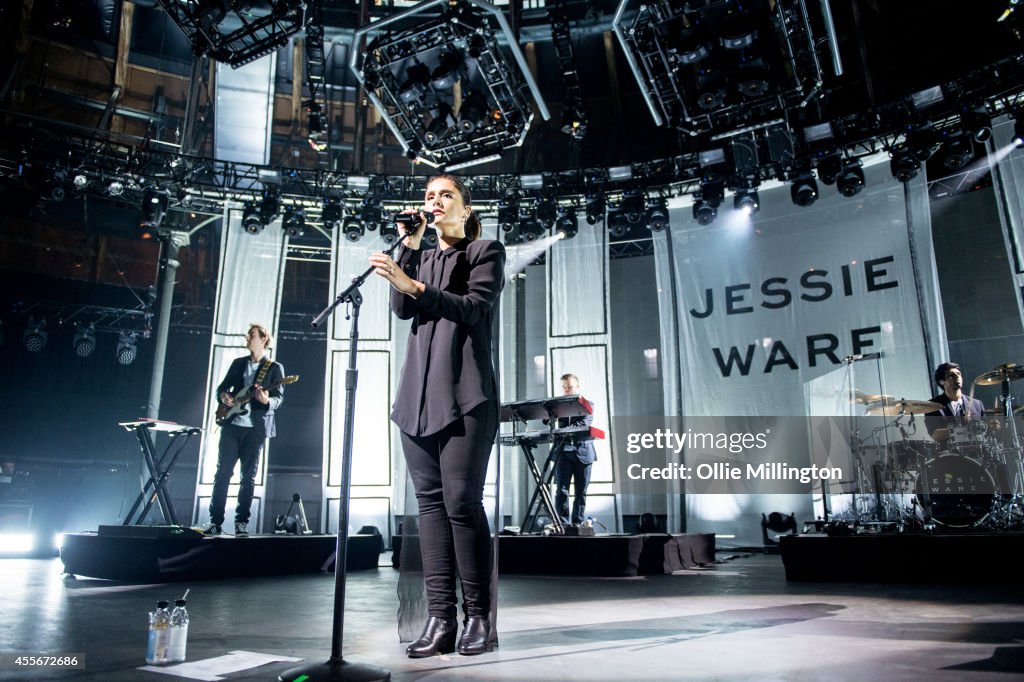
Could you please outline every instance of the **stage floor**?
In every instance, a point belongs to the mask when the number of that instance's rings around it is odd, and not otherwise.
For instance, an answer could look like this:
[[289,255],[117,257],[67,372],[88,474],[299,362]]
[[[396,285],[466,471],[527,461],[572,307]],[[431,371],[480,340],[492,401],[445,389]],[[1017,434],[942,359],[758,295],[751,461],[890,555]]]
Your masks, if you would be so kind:
[[[348,575],[345,659],[385,667],[395,680],[483,681],[760,680],[911,680],[1020,679],[1024,673],[1024,588],[1020,585],[938,585],[787,582],[780,555],[731,555],[718,551],[719,564],[672,574],[627,578],[502,576],[500,586],[500,649],[478,657],[449,656],[415,660],[404,657],[395,626],[397,576],[385,554],[380,568]],[[0,653],[84,653],[86,670],[68,671],[15,669],[5,655],[0,679],[149,680],[153,682],[187,678],[143,671],[146,638],[146,613],[158,599],[173,599],[191,587],[188,662],[206,660],[238,650],[321,661],[329,655],[332,627],[333,575],[304,575],[149,585],[131,585],[84,579],[65,581],[60,560],[2,559],[0,573],[6,595],[0,627]],[[225,679],[271,680],[294,663],[279,662],[230,674]],[[1013,560],[1003,555],[983,558],[992,565]]]

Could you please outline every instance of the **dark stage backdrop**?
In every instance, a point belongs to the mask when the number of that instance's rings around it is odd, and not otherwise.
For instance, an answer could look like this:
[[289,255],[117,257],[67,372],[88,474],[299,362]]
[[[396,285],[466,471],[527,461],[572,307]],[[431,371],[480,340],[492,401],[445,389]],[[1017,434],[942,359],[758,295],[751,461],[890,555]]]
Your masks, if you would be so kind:
[[[117,424],[145,416],[153,365],[154,339],[139,339],[137,359],[126,367],[116,361],[117,335],[97,334],[96,350],[87,358],[79,358],[73,351],[74,324],[49,324],[47,346],[39,353],[29,353],[21,341],[23,321],[6,319],[0,363],[0,381],[10,398],[0,414],[0,462],[13,462],[26,485],[17,502],[30,505],[32,529],[44,532],[95,530],[99,524],[120,523],[140,490],[144,466],[136,437]],[[324,343],[318,340],[280,340],[276,353],[289,373],[302,375],[300,382],[288,388],[279,420],[278,435],[268,473],[320,472],[323,420]],[[171,328],[159,418],[189,425],[201,424],[211,335]],[[79,300],[90,304],[132,308],[137,302],[126,289],[64,279],[19,275],[18,282],[6,288],[2,297],[5,311],[19,300]],[[178,458],[167,486],[180,523],[191,524],[199,439],[194,437]],[[161,522],[159,512],[151,512],[147,522]],[[158,453],[166,446],[166,438],[157,436]]]
[[[1024,362],[1024,337],[1016,300],[1011,265],[1008,257],[993,187],[987,187],[980,190],[932,201],[932,226],[945,322],[948,338],[950,359],[960,363],[968,386],[974,378],[1002,364]],[[1001,386],[978,386],[974,395],[992,409]],[[934,393],[939,393],[939,386],[933,385]]]

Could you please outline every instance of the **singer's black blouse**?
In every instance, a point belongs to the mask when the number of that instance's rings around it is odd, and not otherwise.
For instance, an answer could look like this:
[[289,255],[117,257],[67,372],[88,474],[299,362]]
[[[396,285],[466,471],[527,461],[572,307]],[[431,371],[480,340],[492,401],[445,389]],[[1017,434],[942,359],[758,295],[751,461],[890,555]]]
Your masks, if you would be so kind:
[[427,436],[438,432],[484,401],[499,399],[491,358],[493,312],[504,284],[505,249],[498,241],[464,239],[448,248],[425,251],[403,249],[397,262],[406,274],[426,285],[423,293],[416,299],[391,289],[391,310],[401,319],[413,319],[405,361],[391,418],[405,433],[416,436]]

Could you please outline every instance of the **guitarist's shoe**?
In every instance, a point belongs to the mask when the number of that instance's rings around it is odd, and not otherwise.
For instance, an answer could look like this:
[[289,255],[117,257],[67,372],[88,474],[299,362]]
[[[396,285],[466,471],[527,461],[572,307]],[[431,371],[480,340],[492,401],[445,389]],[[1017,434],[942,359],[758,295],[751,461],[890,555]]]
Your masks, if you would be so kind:
[[247,523],[237,522],[235,524],[235,537],[247,537],[249,534],[246,527]]
[[203,532],[203,535],[208,536],[216,536],[222,534],[222,527],[219,525],[211,523]]

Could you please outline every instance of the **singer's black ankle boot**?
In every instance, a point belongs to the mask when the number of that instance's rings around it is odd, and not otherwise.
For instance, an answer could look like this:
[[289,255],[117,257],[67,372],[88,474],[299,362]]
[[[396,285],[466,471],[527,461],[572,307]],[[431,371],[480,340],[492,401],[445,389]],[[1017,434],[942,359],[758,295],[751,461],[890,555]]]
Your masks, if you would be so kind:
[[463,633],[459,639],[457,649],[459,654],[466,655],[475,655],[484,653],[493,649],[493,644],[488,644],[488,637],[490,629],[488,616],[468,616],[464,626]]
[[444,654],[454,652],[457,630],[457,620],[453,618],[443,618],[432,616],[428,618],[420,637],[406,648],[407,655],[412,658],[428,657],[440,653]]

